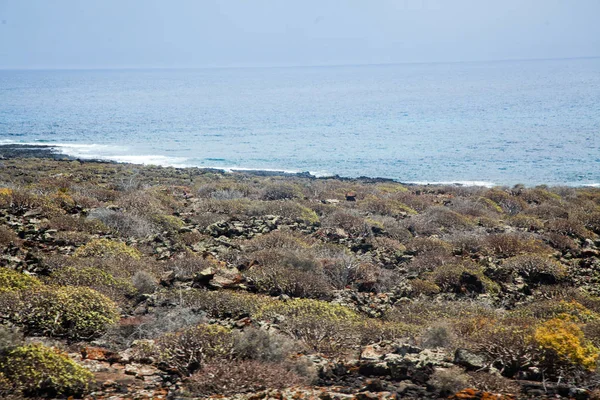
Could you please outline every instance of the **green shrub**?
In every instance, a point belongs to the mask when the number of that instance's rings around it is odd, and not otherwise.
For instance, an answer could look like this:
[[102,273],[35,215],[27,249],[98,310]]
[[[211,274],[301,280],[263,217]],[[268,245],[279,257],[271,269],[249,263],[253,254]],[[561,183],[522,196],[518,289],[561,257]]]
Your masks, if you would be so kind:
[[302,196],[302,192],[298,186],[291,184],[282,182],[278,182],[267,185],[263,190],[262,199],[267,200],[279,200],[292,199],[297,198]]
[[357,326],[364,320],[357,313],[343,306],[322,301],[305,299],[296,299],[283,302],[274,302],[266,305],[258,311],[255,317],[259,319],[277,321],[281,330],[294,338],[303,342],[310,348],[316,351],[334,355],[339,355],[347,351],[358,343],[359,336],[357,332]]
[[427,278],[438,286],[443,292],[466,293],[497,293],[500,289],[499,285],[484,275],[483,267],[471,262],[464,262],[462,263],[454,263],[438,267],[432,272],[427,274]]
[[183,221],[179,218],[175,216],[171,215],[155,215],[152,219],[158,227],[160,227],[161,231],[175,232],[176,233],[185,225]]
[[9,291],[34,288],[41,285],[41,282],[36,278],[23,273],[18,272],[14,270],[8,268],[0,267],[0,293],[7,291]]
[[141,253],[136,249],[128,246],[124,243],[115,241],[108,239],[100,238],[102,239],[95,239],[83,246],[77,249],[74,254],[75,257],[122,257],[131,258],[137,260],[141,258]]
[[428,296],[426,295],[431,295],[439,293],[441,289],[437,284],[429,280],[425,279],[421,279],[417,278],[410,281],[411,290],[411,294],[416,297],[423,295]]
[[15,390],[21,391],[28,396],[46,396],[50,397],[63,396],[81,396],[87,392],[94,376],[89,371],[75,363],[64,354],[54,349],[38,344],[32,344],[14,348],[0,356],[0,371],[12,385]]
[[10,316],[11,320],[17,324],[22,325],[27,332],[58,337],[66,337],[70,339],[89,339],[100,335],[112,324],[119,320],[119,316],[116,306],[110,299],[94,290],[83,287],[54,287],[40,286],[32,289],[6,293],[0,297],[0,311]]
[[49,280],[51,283],[64,286],[70,286],[89,287],[107,296],[115,301],[122,300],[125,298],[133,296],[137,291],[130,281],[123,278],[115,278],[110,274],[100,269],[92,267],[64,267],[53,272]]

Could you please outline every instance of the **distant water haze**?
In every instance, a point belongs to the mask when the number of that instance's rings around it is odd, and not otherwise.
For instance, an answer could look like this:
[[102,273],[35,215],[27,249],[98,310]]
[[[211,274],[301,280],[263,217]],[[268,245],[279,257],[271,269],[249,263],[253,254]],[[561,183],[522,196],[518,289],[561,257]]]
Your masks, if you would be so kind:
[[583,57],[600,56],[600,0],[307,0],[297,1],[261,0],[0,0],[0,68],[115,68],[245,66],[284,66],[468,61]]
[[0,71],[0,142],[55,143],[61,151],[79,157],[164,165],[309,171],[321,175],[389,177],[404,182],[456,182],[486,184],[523,184],[596,185],[600,184],[600,58],[560,60],[285,68]]

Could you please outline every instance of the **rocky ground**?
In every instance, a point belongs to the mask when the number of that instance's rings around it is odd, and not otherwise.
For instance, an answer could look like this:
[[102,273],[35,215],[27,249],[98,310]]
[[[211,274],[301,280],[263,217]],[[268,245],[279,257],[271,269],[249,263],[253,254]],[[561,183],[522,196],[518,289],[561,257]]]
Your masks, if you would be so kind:
[[[113,398],[355,399],[422,398],[484,399],[549,398],[598,398],[597,364],[600,341],[600,190],[591,188],[482,188],[405,186],[388,181],[323,179],[222,173],[214,171],[16,157],[5,150],[0,173],[0,301],[0,392],[7,396]],[[76,388],[51,374],[56,365],[32,382],[15,366],[19,349],[31,349],[37,342],[59,355],[92,373],[90,381]],[[45,370],[44,362],[31,357],[18,359],[37,370]]]

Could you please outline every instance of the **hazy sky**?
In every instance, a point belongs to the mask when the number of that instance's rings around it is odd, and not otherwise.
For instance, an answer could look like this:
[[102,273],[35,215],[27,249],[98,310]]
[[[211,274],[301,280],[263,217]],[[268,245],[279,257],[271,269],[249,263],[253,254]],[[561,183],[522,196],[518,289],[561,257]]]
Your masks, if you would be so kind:
[[257,66],[355,64],[577,57],[600,56],[600,0],[0,0],[0,68],[70,68]]

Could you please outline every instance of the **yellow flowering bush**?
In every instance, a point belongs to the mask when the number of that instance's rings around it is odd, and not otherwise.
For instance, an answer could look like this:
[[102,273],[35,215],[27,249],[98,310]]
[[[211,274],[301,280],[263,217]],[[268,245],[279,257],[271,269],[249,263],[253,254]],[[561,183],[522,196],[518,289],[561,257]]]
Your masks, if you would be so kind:
[[584,335],[580,327],[575,323],[571,321],[559,318],[553,318],[540,325],[536,330],[534,336],[536,341],[543,349],[552,351],[560,358],[573,364],[584,368],[591,371],[595,370],[597,365],[600,350],[590,343],[585,340]]

